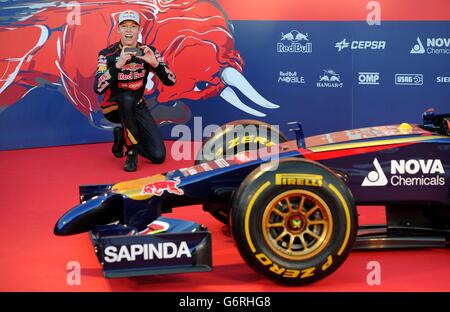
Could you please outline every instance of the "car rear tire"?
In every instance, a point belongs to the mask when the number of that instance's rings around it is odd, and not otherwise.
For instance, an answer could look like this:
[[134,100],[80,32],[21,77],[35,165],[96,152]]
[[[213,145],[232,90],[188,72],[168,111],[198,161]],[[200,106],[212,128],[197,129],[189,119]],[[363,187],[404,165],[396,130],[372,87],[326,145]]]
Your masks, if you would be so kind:
[[[252,150],[264,147],[269,147],[272,145],[282,143],[287,141],[286,136],[272,125],[256,120],[238,120],[224,124],[211,136],[204,141],[201,149],[197,154],[195,158],[195,165],[221,158],[228,156],[234,155],[239,152]],[[204,204],[203,209],[211,214],[215,219],[224,224],[228,224],[228,209],[227,205],[211,204]],[[241,128],[236,128],[236,126],[255,126],[256,133],[246,137],[246,132]],[[212,147],[218,147],[213,150]],[[252,140],[254,142],[247,142]]]

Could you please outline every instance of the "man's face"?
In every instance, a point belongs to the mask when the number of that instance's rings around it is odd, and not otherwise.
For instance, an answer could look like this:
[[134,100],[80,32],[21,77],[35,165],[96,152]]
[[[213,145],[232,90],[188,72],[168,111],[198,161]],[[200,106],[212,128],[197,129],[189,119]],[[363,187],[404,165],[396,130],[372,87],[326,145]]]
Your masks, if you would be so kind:
[[124,46],[135,47],[137,44],[138,36],[141,30],[139,25],[133,21],[123,21],[119,26],[119,33],[121,37],[121,41]]

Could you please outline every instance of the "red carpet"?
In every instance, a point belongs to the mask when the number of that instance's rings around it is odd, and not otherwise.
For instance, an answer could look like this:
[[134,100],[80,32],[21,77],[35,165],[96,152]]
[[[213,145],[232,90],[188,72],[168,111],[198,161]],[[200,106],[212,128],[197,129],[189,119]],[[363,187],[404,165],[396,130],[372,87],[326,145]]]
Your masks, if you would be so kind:
[[[2,168],[0,175],[0,218],[3,224],[0,228],[1,243],[0,254],[0,291],[205,291],[407,291],[450,291],[450,249],[429,249],[406,251],[353,252],[339,270],[327,278],[309,286],[292,288],[279,286],[252,271],[240,257],[227,229],[197,206],[179,209],[167,216],[197,221],[207,226],[212,233],[213,243],[213,261],[214,267],[212,272],[118,279],[104,279],[87,234],[65,237],[55,237],[52,232],[55,222],[63,213],[77,203],[78,184],[109,183],[136,178],[190,165],[191,161],[167,161],[162,165],[154,165],[141,158],[138,171],[134,173],[127,173],[122,170],[122,160],[114,159],[110,152],[110,143],[97,144],[0,152],[0,161]],[[381,207],[359,207],[361,223],[383,223],[384,215]],[[71,261],[78,261],[81,266],[81,286],[68,286],[66,282],[67,273],[66,264]],[[366,282],[366,277],[369,272],[366,268],[368,261],[378,261],[381,265],[381,286],[369,286]]]

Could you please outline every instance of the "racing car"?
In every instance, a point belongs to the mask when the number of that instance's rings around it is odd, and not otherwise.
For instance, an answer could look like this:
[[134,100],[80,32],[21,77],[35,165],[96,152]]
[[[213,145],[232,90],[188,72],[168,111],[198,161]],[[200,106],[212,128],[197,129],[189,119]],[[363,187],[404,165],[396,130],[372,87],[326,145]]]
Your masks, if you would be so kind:
[[[211,235],[205,226],[190,221],[167,218],[163,215],[178,207],[199,204],[216,219],[228,225],[241,256],[254,270],[281,284],[301,285],[322,279],[337,269],[353,249],[428,247],[448,247],[450,237],[450,114],[437,114],[432,110],[424,111],[422,124],[406,123],[363,128],[305,137],[300,122],[289,123],[296,139],[290,140],[274,126],[259,121],[243,120],[229,123],[221,127],[204,142],[193,166],[135,180],[103,185],[80,185],[80,203],[63,215],[57,222],[54,229],[55,235],[68,235],[89,232],[95,251],[106,278],[186,272],[208,271],[212,269]],[[359,226],[356,205],[384,205],[386,210],[386,225]],[[257,132],[247,131],[249,126]]]

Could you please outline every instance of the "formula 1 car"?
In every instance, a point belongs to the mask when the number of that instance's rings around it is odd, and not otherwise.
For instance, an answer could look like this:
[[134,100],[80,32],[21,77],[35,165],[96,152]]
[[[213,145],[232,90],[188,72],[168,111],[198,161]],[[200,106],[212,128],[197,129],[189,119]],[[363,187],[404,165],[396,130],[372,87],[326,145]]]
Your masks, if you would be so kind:
[[[305,138],[300,123],[291,123],[297,139],[288,141],[284,135],[271,125],[256,121],[245,120],[226,124],[205,141],[194,166],[135,180],[105,185],[80,185],[80,204],[70,210],[59,219],[54,228],[55,235],[68,235],[89,232],[106,277],[118,277],[212,270],[210,232],[203,226],[193,222],[161,217],[175,207],[200,204],[218,220],[229,225],[240,254],[253,269],[282,284],[297,285],[313,282],[330,274],[340,266],[353,248],[369,248],[448,247],[450,237],[450,114],[435,114],[431,109],[423,113],[423,125],[406,123],[336,132]],[[358,227],[356,205],[385,205],[387,224],[362,227]],[[250,126],[257,132],[247,131]]]

